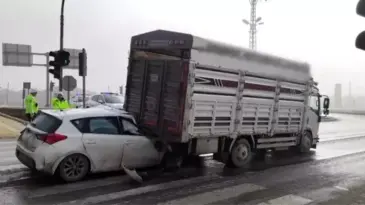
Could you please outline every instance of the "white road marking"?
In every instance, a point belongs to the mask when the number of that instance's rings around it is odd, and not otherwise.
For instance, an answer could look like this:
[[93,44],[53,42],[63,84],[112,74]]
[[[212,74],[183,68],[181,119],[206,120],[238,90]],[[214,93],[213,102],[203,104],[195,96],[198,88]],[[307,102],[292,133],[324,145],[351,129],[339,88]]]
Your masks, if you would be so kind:
[[0,164],[4,162],[6,163],[11,162],[19,162],[14,153],[12,154],[15,156],[3,157],[1,158],[0,163]]
[[95,180],[85,181],[83,181],[76,183],[71,184],[59,185],[48,187],[36,189],[29,193],[28,198],[33,198],[42,197],[46,196],[51,195],[66,193],[71,193],[75,191],[78,191],[83,190],[86,188],[93,188],[105,186],[108,186],[121,183],[126,182],[130,179],[128,176],[116,176],[118,177],[113,177]]
[[[355,150],[339,150],[329,149],[323,150],[325,149],[320,149],[317,156],[315,158],[317,161],[322,160],[330,159],[340,157],[348,156],[360,153],[365,152],[365,149],[359,150],[353,151]],[[321,155],[321,152],[332,153],[330,154],[325,154]]]
[[12,146],[10,145],[15,146],[16,146],[17,141],[15,140],[8,140],[10,141],[6,140],[7,141],[4,140],[2,141],[0,141],[0,146],[4,146],[2,145],[6,146],[4,145]]
[[303,197],[290,194],[281,197],[275,198],[277,199],[272,199],[266,202],[258,204],[259,205],[305,205],[311,203],[312,201],[311,199],[303,198]]
[[212,175],[214,176],[207,176],[197,177],[181,180],[173,181],[165,183],[153,185],[146,186],[138,188],[112,193],[96,196],[94,196],[78,200],[71,201],[63,203],[59,203],[58,205],[66,205],[77,204],[75,205],[84,204],[94,204],[117,199],[122,199],[126,197],[131,196],[149,193],[149,192],[160,191],[186,186],[191,184],[195,182],[201,182],[203,183],[211,181],[213,179],[218,179],[223,178],[223,177],[216,175]]
[[19,163],[19,164],[10,165],[4,166],[0,166],[0,172],[12,171],[16,172],[14,171],[23,170],[28,170],[28,168],[24,165]]
[[266,188],[258,185],[252,184],[241,184],[239,185],[226,188],[203,193],[190,196],[174,200],[173,200],[158,204],[159,205],[176,205],[197,204],[202,205],[229,199],[232,198],[237,197],[243,194],[257,191],[266,189]]
[[349,189],[339,186],[336,186],[334,187],[340,190],[347,191],[349,191]]

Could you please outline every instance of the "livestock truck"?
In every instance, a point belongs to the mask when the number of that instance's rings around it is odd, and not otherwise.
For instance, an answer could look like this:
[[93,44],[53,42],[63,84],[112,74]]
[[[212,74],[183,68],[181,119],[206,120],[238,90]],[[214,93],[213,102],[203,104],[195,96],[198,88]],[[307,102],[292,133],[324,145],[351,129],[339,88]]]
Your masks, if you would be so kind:
[[312,78],[309,64],[286,59],[183,33],[174,32],[163,30],[156,30],[151,32],[133,36],[131,40],[124,109],[134,115],[138,124],[147,127],[170,144],[174,153],[178,153],[181,158],[204,154],[213,153],[214,159],[235,167],[243,167],[249,163],[253,153],[270,150],[286,149],[292,147],[301,152],[307,152],[312,148],[316,148],[319,139],[318,132],[322,112],[328,113],[329,103],[328,97],[320,95],[317,84]]

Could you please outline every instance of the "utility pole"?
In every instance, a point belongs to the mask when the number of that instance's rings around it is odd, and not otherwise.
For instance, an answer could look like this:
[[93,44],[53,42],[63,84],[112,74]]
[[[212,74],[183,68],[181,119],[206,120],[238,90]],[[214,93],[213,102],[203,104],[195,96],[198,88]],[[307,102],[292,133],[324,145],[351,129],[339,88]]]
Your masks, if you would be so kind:
[[[249,45],[250,49],[255,50],[256,50],[257,46],[257,40],[256,36],[257,32],[257,27],[258,25],[262,25],[264,24],[261,20],[263,19],[260,17],[256,17],[256,12],[257,4],[259,0],[249,0],[250,5],[251,9],[250,14],[250,21],[249,21],[245,19],[241,20],[247,25],[249,25]],[[264,0],[266,1],[268,0]]]
[[[65,0],[62,0],[61,6],[60,23],[60,51],[64,50],[63,49],[64,30],[64,8]],[[59,91],[62,92],[63,87],[62,83],[63,71],[62,65],[60,68],[60,76],[59,87]]]

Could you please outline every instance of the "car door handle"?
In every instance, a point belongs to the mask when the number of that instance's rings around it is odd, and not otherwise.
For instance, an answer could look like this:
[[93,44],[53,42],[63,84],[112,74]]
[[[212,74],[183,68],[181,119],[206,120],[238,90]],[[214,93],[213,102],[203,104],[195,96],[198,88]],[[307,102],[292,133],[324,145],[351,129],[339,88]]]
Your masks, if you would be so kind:
[[88,144],[96,144],[96,141],[94,140],[85,140],[85,143]]

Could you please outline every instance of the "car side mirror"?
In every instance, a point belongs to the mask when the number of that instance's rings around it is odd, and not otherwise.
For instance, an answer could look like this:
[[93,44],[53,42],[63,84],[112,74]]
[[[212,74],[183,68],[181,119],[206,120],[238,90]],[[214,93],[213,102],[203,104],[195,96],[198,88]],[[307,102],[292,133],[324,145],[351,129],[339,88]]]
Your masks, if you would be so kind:
[[101,104],[103,104],[105,103],[101,100],[96,101]]

